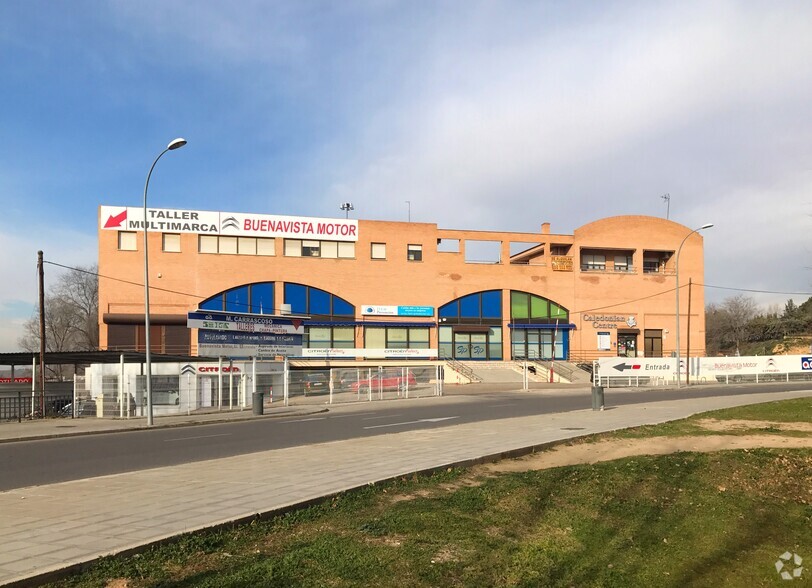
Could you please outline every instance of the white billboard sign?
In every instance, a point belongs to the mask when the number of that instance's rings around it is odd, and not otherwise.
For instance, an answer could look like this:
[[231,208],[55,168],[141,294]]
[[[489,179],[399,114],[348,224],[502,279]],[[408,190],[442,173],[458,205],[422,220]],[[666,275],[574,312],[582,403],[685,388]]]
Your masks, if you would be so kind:
[[[147,230],[157,232],[209,234],[231,236],[278,237],[338,241],[358,241],[358,221],[353,219],[318,218],[311,217],[268,215],[244,213],[147,208]],[[144,231],[144,211],[142,207],[103,206],[100,212],[100,228],[108,230]]]
[[[726,357],[705,357],[681,358],[681,374],[684,381],[688,369],[692,381],[698,382],[705,381],[714,382],[729,377],[812,372],[812,356],[784,355],[770,356]],[[676,358],[644,358],[610,357],[597,360],[600,377],[643,377],[660,378],[676,381]]]
[[360,357],[371,359],[430,358],[436,358],[438,355],[437,349],[378,349],[356,348],[323,348],[321,349],[313,348],[302,349],[302,356],[310,358],[339,358],[354,359]]

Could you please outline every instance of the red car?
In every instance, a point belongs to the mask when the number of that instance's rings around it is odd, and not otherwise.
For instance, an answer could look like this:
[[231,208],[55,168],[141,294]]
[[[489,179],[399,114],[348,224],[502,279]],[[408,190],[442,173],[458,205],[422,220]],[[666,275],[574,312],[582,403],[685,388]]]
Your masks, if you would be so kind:
[[374,391],[382,389],[387,390],[402,390],[416,386],[417,384],[416,378],[412,372],[408,372],[406,376],[398,375],[382,375],[384,376],[375,375],[369,379],[363,379],[351,384],[352,391],[366,390],[370,388]]

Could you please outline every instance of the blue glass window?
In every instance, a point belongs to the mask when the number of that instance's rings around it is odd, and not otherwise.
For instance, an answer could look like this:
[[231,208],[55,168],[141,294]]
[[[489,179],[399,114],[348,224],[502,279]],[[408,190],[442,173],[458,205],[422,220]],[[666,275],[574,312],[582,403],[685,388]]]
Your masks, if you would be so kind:
[[243,286],[226,291],[225,296],[225,310],[228,312],[232,312],[245,313],[249,312],[248,295],[248,286]]
[[309,288],[309,308],[306,314],[327,316],[331,314],[330,301],[331,295],[325,291],[314,288]]
[[291,311],[296,314],[304,314],[323,319],[336,316],[355,317],[355,307],[339,297],[320,289],[299,284],[286,283],[284,287],[285,297],[285,302],[291,304]]
[[252,284],[250,288],[251,306],[250,313],[261,314],[275,314],[274,297],[274,284],[271,282],[264,283]]
[[333,314],[336,315],[349,316],[354,317],[355,312],[355,308],[350,304],[346,301],[336,296],[333,296]]
[[221,293],[206,300],[199,304],[198,307],[203,310],[220,311],[224,310],[223,298],[223,294]]
[[502,290],[492,290],[467,295],[439,307],[438,312],[438,318],[456,319],[466,323],[485,321],[501,320],[502,312]]
[[308,314],[307,303],[307,287],[299,284],[285,283],[284,289],[285,303],[286,303],[291,305],[291,311],[295,314]]
[[495,318],[501,318],[502,314],[502,293],[498,290],[494,290],[490,291],[482,292],[481,296],[482,298],[482,317]]
[[466,296],[460,299],[460,318],[477,318],[481,317],[480,300],[480,294],[477,293]]

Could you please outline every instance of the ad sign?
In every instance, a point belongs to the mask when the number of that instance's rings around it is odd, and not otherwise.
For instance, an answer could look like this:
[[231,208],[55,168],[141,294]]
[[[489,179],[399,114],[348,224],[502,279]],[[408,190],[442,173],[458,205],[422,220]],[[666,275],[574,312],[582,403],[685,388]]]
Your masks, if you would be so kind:
[[362,305],[362,314],[368,316],[397,316],[420,317],[434,317],[434,307],[430,306],[392,306],[370,305]]
[[424,358],[429,359],[438,357],[438,353],[437,349],[381,349],[359,348],[310,348],[302,350],[302,356],[310,358],[346,358],[351,359],[361,357],[372,359],[380,359],[384,358],[389,359]]
[[201,356],[238,358],[288,356],[300,356],[302,351],[302,335],[287,335],[256,333],[238,333],[198,330],[198,352]]
[[257,315],[246,315],[217,312],[197,312],[188,312],[187,319],[187,328],[193,328],[223,331],[251,333],[286,334],[304,334],[303,321],[296,319],[287,319]]
[[[148,231],[178,233],[189,233],[233,236],[277,237],[337,241],[358,241],[358,221],[353,219],[339,219],[207,211],[148,208],[146,218]],[[145,222],[143,207],[108,206],[102,205],[100,216],[100,228],[108,230],[129,231],[143,231]]]

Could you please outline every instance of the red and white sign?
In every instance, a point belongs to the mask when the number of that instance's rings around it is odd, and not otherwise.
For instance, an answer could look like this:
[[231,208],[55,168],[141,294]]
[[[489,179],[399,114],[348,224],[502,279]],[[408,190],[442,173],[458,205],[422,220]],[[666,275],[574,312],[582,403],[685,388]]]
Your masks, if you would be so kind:
[[[339,219],[223,212],[147,208],[147,231],[174,233],[191,233],[236,236],[278,237],[336,241],[358,241],[358,221],[353,219]],[[100,217],[100,228],[109,230],[144,231],[144,212],[142,207],[119,207],[102,205]]]

